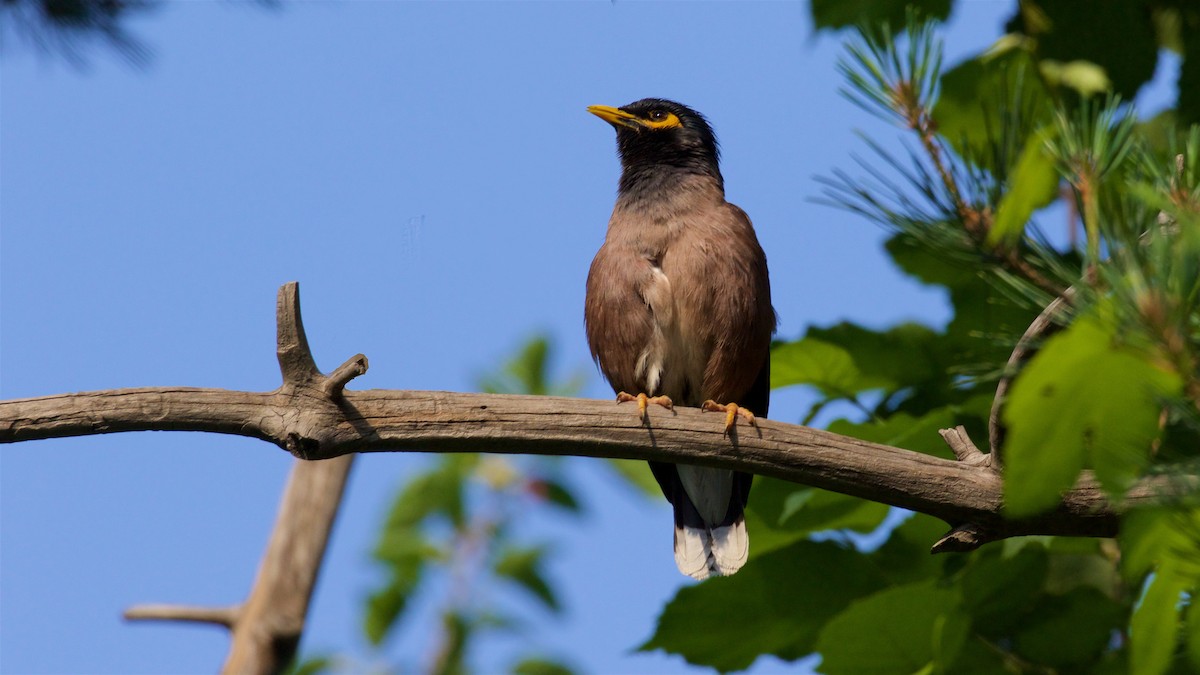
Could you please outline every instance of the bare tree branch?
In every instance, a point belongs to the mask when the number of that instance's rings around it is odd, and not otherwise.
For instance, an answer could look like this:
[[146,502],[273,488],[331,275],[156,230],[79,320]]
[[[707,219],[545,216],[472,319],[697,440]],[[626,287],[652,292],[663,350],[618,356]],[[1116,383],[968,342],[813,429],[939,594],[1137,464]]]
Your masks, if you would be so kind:
[[123,614],[123,618],[130,621],[143,620],[190,622],[215,624],[231,629],[237,621],[240,611],[240,606],[224,607],[204,607],[158,604],[146,604],[129,607]]
[[[973,544],[1025,534],[1113,536],[1119,517],[1092,476],[1085,473],[1056,509],[1032,518],[1011,522],[1002,515],[1002,479],[997,470],[983,462],[953,461],[813,429],[764,419],[726,438],[722,422],[695,409],[651,410],[645,425],[637,415],[608,401],[547,397],[388,390],[347,391],[336,401],[325,393],[323,379],[291,380],[276,391],[261,393],[192,388],[154,388],[111,390],[0,402],[0,442],[142,430],[204,431],[248,436],[270,441],[304,459],[324,459],[356,452],[399,451],[516,453],[626,458],[680,462],[742,470],[823,488],[936,516],[956,527],[968,523],[988,534]],[[1128,508],[1197,486],[1198,478],[1169,479],[1161,477],[1145,480],[1131,491],[1124,502]],[[280,347],[285,372],[312,373],[301,329],[297,341]],[[286,324],[299,314],[281,301],[279,321]]]
[[328,538],[337,514],[354,454],[318,462],[296,461],[280,504],[279,514],[249,598],[241,608],[233,630],[233,642],[222,672],[233,675],[248,673],[278,673],[283,671],[293,659],[304,629],[309,602],[317,580]]
[[[1064,291],[1050,303],[1043,310],[1032,322],[1015,346],[1006,364],[1003,376],[998,383],[996,392],[989,414],[989,444],[994,463],[999,466],[1001,459],[1001,452],[1005,435],[1005,428],[1001,419],[1002,411],[1013,379],[1022,363],[1037,346],[1038,342],[1057,330],[1057,322],[1075,300],[1076,287],[1072,286]],[[1090,277],[1094,276],[1090,270],[1084,277],[1090,282]]]
[[[159,605],[135,606],[123,614],[129,620],[166,620],[216,623],[232,630],[232,645],[222,672],[236,675],[249,674],[264,675],[283,672],[293,659],[305,626],[308,607],[330,534],[335,521],[354,456],[347,454],[323,461],[297,460],[289,476],[274,527],[248,600],[242,605],[226,608],[203,608]],[[284,383],[274,395],[302,400],[321,395],[330,403],[341,400],[345,384],[367,370],[367,359],[359,353],[326,377],[319,372],[309,350],[300,315],[298,288],[293,282],[280,288],[277,305],[277,354]],[[290,431],[283,438],[283,445],[300,449],[304,444]]]

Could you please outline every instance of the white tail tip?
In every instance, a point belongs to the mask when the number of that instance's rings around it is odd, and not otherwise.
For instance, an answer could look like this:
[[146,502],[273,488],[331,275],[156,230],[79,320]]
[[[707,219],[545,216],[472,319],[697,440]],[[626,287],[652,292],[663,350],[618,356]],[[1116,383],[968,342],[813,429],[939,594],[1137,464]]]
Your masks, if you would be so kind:
[[675,527],[674,556],[678,568],[683,574],[702,581],[710,576],[725,576],[735,574],[747,562],[749,544],[744,520],[739,519],[732,526],[709,528]]

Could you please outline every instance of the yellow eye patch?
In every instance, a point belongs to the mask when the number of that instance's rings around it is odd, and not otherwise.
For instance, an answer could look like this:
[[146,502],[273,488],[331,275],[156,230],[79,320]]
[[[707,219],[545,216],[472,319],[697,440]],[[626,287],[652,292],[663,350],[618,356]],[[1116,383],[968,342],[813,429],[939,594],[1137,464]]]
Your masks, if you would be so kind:
[[641,122],[647,127],[654,129],[663,129],[682,126],[680,119],[673,113],[661,111],[652,111],[648,117]]

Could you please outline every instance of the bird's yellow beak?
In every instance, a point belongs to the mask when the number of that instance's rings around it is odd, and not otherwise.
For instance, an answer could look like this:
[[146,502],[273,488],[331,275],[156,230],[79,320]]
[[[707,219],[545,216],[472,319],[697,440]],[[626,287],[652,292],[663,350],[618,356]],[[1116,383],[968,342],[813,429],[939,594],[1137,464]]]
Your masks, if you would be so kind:
[[631,114],[614,107],[601,105],[593,105],[586,108],[589,112],[612,124],[624,126],[636,129],[645,128],[644,122],[637,117]]

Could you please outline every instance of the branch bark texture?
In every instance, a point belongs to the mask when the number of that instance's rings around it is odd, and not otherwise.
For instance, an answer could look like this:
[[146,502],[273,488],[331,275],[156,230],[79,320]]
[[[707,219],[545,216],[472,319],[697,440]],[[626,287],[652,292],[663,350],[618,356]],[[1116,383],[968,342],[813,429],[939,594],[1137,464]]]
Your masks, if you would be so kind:
[[[999,473],[985,464],[949,460],[777,421],[759,419],[757,427],[739,426],[733,437],[724,437],[722,420],[693,408],[678,408],[673,412],[652,408],[645,426],[631,408],[608,401],[528,396],[392,390],[347,391],[335,402],[314,386],[262,393],[194,388],[152,388],[99,391],[0,402],[0,443],[126,431],[201,431],[248,436],[269,441],[304,459],[325,459],[357,452],[400,451],[517,453],[627,458],[681,462],[743,470],[835,491],[937,516],[952,524],[971,522],[986,525],[996,538],[1025,534],[1113,536],[1118,517],[1093,478],[1085,475],[1056,510],[1026,521],[1007,521],[1001,517],[1002,483]],[[1154,499],[1171,487],[1164,481],[1148,481],[1129,494],[1131,504]]]
[[[625,458],[680,462],[742,470],[823,488],[936,516],[955,526],[971,524],[972,539],[941,550],[965,550],[990,540],[1025,534],[1112,536],[1117,531],[1118,515],[1092,476],[1085,474],[1055,510],[1033,518],[1012,522],[1002,516],[1002,480],[997,468],[984,461],[953,461],[810,428],[762,419],[755,428],[740,424],[728,438],[718,417],[685,407],[670,411],[652,408],[645,425],[631,408],[606,401],[547,397],[394,390],[343,391],[338,384],[361,355],[339,368],[337,378],[325,378],[316,371],[299,323],[299,309],[280,300],[279,325],[294,325],[292,342],[280,341],[280,360],[286,384],[272,393],[190,388],[139,388],[80,393],[0,402],[0,442],[144,430],[213,432],[249,436],[271,442],[304,459],[326,459],[358,452],[403,451],[517,453]],[[1129,506],[1158,499],[1174,487],[1164,480],[1147,480],[1128,494]],[[972,458],[955,435],[958,457]]]

